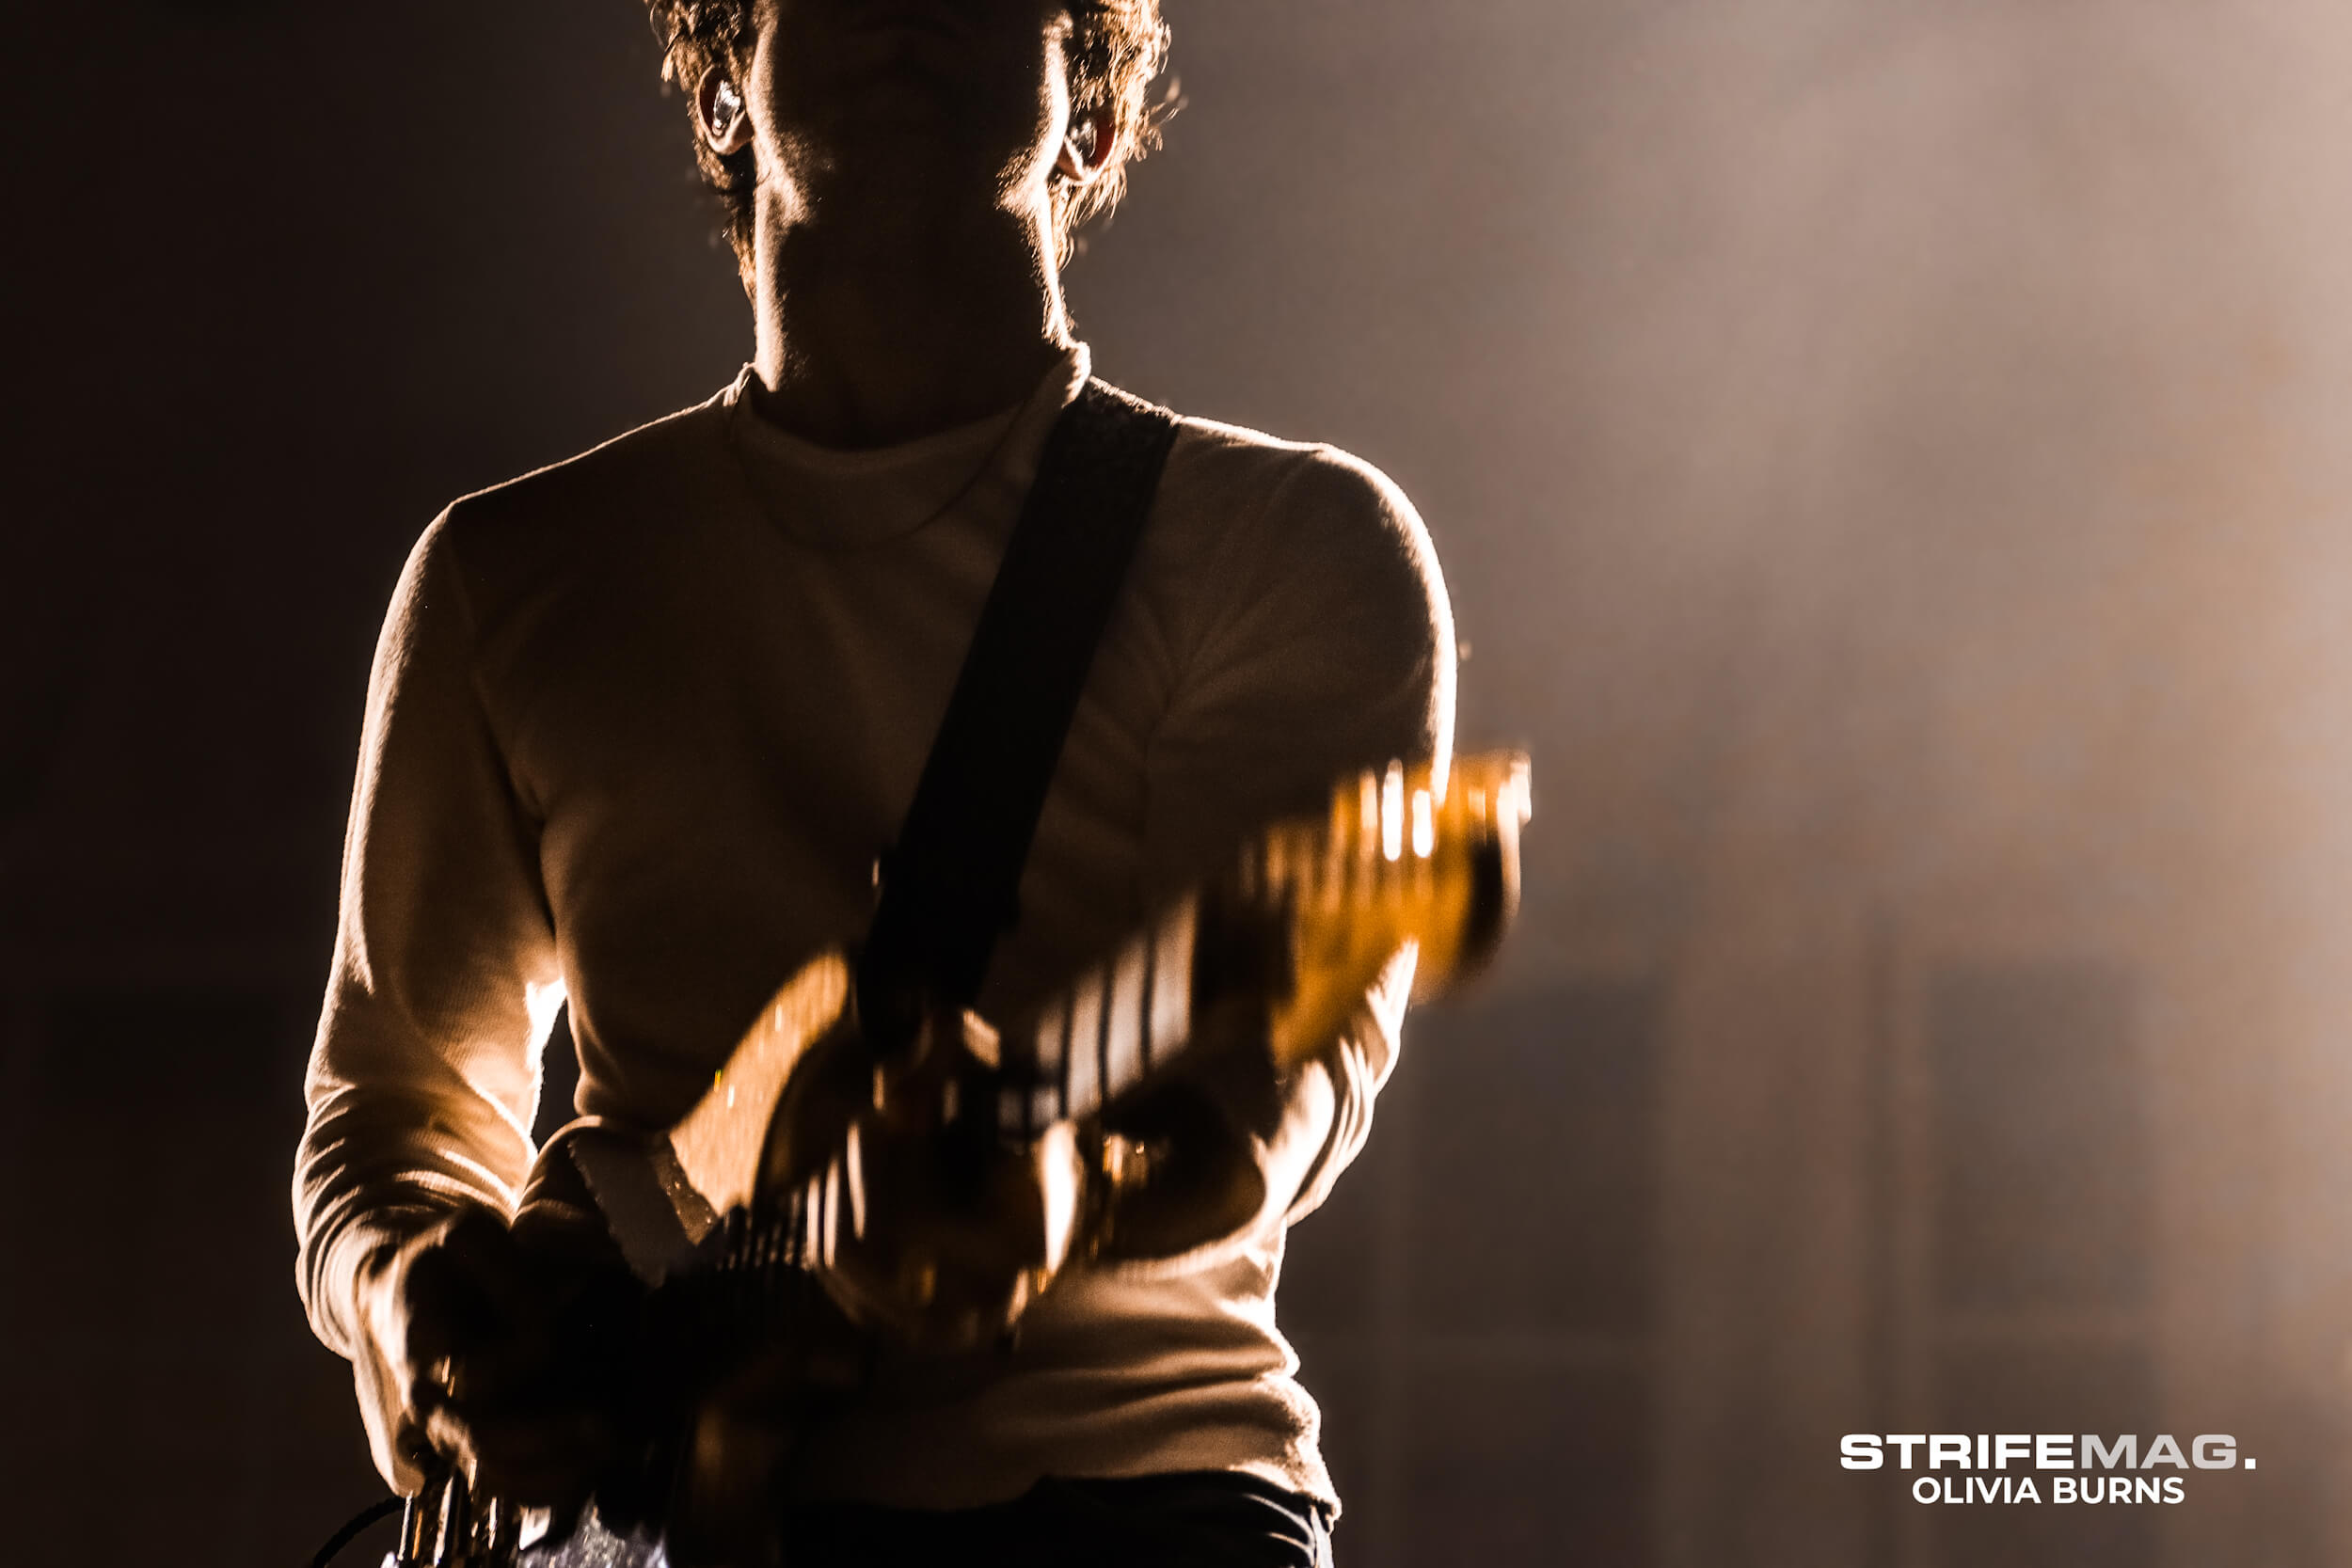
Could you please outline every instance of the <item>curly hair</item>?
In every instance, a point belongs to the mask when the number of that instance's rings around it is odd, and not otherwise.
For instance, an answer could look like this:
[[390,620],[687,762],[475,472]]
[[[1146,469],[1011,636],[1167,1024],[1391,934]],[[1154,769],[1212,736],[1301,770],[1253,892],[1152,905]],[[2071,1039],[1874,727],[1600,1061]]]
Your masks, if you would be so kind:
[[[1178,104],[1173,90],[1154,103],[1150,92],[1165,63],[1170,37],[1157,0],[1071,0],[1074,24],[1066,46],[1073,115],[1109,110],[1114,130],[1098,176],[1088,184],[1058,181],[1054,185],[1055,225],[1060,261],[1071,260],[1079,230],[1114,208],[1125,191],[1127,166],[1159,145],[1161,124]],[[702,134],[694,101],[697,85],[711,67],[739,72],[754,45],[753,0],[645,0],[650,23],[663,48],[662,75],[687,101],[696,160],[706,184],[722,202],[724,232],[748,280],[753,244],[755,169],[751,149],[721,155]]]

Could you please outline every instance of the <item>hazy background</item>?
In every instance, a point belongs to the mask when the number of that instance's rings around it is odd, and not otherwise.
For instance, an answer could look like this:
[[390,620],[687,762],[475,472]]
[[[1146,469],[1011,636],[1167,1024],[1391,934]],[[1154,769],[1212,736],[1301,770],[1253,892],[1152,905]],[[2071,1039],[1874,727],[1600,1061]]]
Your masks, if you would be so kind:
[[[2329,0],[1168,0],[1186,107],[1071,284],[1102,373],[1184,410],[1345,445],[1389,470],[1422,508],[1445,562],[1464,641],[1462,740],[1531,748],[1539,782],[1524,926],[1486,991],[1417,1022],[1365,1164],[1296,1238],[1285,1303],[1350,1506],[1338,1543],[1349,1565],[2314,1565],[2352,1560],[2352,15]],[[374,1492],[342,1366],[310,1340],[294,1296],[285,1192],[370,648],[402,556],[441,503],[710,393],[748,353],[748,319],[637,8],[624,0],[435,0],[391,8],[183,1],[19,18],[0,56],[8,157],[0,612],[0,1470],[11,1557],[73,1562],[294,1563]],[[1843,1472],[1842,1432],[2233,1433],[2261,1470],[2190,1474],[2179,1507],[1920,1508],[1899,1472]]]

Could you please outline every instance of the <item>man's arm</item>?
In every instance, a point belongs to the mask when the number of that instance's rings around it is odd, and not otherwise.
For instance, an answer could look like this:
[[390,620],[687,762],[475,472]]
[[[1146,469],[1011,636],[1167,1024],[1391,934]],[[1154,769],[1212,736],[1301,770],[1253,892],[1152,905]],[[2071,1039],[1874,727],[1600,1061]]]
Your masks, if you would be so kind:
[[[1161,896],[1219,867],[1249,833],[1280,816],[1320,816],[1340,778],[1395,758],[1451,758],[1455,645],[1444,583],[1426,532],[1406,499],[1381,474],[1341,453],[1301,453],[1248,526],[1234,528],[1210,575],[1216,594],[1168,715],[1150,743],[1148,823],[1151,893]],[[1251,1142],[1264,1194],[1254,1217],[1181,1261],[1185,1267],[1251,1240],[1318,1207],[1368,1135],[1374,1097],[1392,1068],[1412,968],[1407,955],[1392,965],[1329,1046],[1282,1085],[1279,1106],[1263,1106]]]
[[533,1154],[529,1133],[539,1085],[531,995],[559,982],[553,932],[536,871],[536,827],[517,795],[480,700],[472,656],[472,626],[444,516],[421,539],[400,579],[375,655],[345,854],[332,974],[306,1083],[309,1116],[293,1186],[301,1293],[321,1340],[352,1360],[377,1468],[405,1490],[414,1488],[418,1422],[406,1354],[403,1279],[430,1235],[470,1209],[509,1215]]

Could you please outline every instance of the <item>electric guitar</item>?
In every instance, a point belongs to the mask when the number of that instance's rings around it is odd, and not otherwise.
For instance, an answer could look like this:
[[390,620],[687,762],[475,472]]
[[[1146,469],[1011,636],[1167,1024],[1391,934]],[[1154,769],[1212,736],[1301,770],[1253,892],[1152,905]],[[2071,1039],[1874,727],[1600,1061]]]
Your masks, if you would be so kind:
[[[593,1214],[627,1260],[636,1287],[603,1298],[586,1356],[610,1375],[605,1398],[628,1438],[627,1462],[596,1488],[596,1513],[620,1532],[658,1527],[672,1563],[773,1558],[758,1542],[804,1418],[854,1394],[875,1343],[957,1354],[1017,1336],[1022,1314],[1073,1266],[1174,1255],[1250,1218],[1264,1196],[1232,1175],[1256,1168],[1221,1145],[1250,1135],[1224,1101],[1186,1091],[1220,1075],[1266,1087],[1271,1117],[1279,1085],[1330,1044],[1394,965],[1410,963],[1415,1001],[1448,991],[1490,958],[1518,906],[1519,832],[1532,812],[1528,763],[1517,752],[1458,757],[1446,777],[1398,764],[1342,783],[1323,817],[1275,824],[1244,846],[1224,875],[1193,890],[1001,1034],[973,1015],[930,1018],[909,1048],[879,1060],[857,1036],[851,961],[836,950],[813,958],[774,994],[691,1112],[657,1138],[582,1117],[542,1150],[516,1225],[536,1212]],[[407,1507],[389,1568],[564,1568],[644,1561],[611,1534],[469,1494],[464,1477],[444,1470]]]

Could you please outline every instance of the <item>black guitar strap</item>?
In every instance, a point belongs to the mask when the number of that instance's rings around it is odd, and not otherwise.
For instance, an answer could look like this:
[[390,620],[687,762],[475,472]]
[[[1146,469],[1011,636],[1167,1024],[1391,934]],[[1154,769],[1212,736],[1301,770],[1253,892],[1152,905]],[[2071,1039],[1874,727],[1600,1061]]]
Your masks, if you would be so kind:
[[1043,804],[1095,653],[1127,572],[1178,426],[1169,412],[1090,378],[1058,418],[1042,449],[1035,482],[1008,545],[898,841],[877,868],[881,895],[858,964],[857,1005],[866,1038],[881,1053],[908,1044],[928,1007],[967,1008],[977,995],[996,942],[1017,917],[1017,890]]

